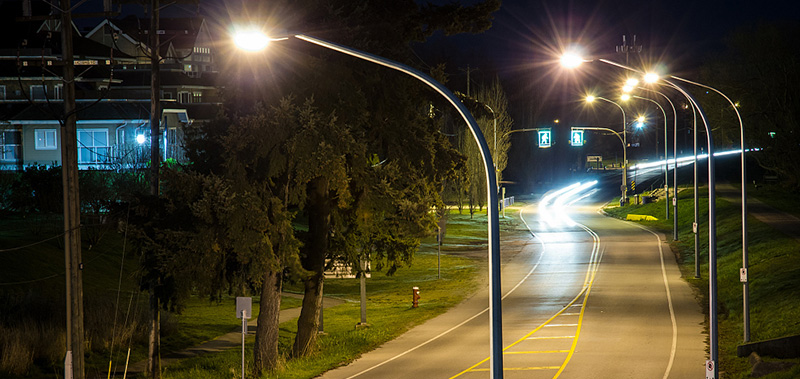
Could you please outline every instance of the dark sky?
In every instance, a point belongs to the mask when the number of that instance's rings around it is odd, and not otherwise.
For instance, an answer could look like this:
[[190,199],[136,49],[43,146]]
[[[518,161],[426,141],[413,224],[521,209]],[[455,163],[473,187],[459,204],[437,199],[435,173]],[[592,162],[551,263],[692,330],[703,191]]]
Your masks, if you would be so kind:
[[[440,44],[460,68],[451,78],[450,86],[461,91],[466,80],[464,73],[467,64],[480,70],[472,73],[479,78],[481,68],[489,67],[489,72],[498,72],[509,96],[509,105],[514,121],[514,128],[528,128],[546,126],[558,117],[562,124],[585,125],[603,123],[605,118],[619,118],[618,110],[601,108],[597,112],[581,109],[581,96],[587,88],[611,91],[607,78],[600,79],[599,70],[620,75],[619,71],[597,64],[582,68],[583,73],[567,73],[556,62],[563,48],[574,43],[582,45],[590,55],[625,62],[625,56],[614,52],[625,35],[630,46],[635,34],[637,44],[643,47],[639,57],[631,57],[630,64],[641,67],[638,61],[659,64],[663,71],[690,78],[697,78],[696,68],[711,55],[724,49],[726,36],[738,28],[750,26],[763,22],[800,21],[800,1],[763,1],[677,0],[673,1],[587,0],[546,0],[540,1],[504,0],[502,7],[495,15],[492,29],[480,35],[448,37],[447,42],[432,40],[434,46]],[[581,158],[558,156],[553,154],[571,154],[567,148],[538,149],[522,134],[515,134],[512,140],[512,151],[505,177],[531,185],[555,179]],[[540,173],[530,178],[530,169],[537,161],[549,162],[550,173]]]

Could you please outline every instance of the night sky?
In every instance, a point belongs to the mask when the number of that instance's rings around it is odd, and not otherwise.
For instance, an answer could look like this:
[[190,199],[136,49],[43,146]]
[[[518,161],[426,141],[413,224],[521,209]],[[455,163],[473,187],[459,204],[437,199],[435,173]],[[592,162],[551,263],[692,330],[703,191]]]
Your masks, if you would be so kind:
[[[433,40],[432,44],[453,45],[448,50],[461,69],[452,76],[450,86],[461,91],[466,80],[463,67],[478,68],[473,74],[480,79],[480,67],[487,67],[498,73],[509,96],[509,107],[515,122],[514,129],[547,126],[555,119],[560,119],[562,125],[595,125],[620,116],[615,108],[600,108],[606,112],[588,112],[582,108],[580,99],[587,90],[611,90],[606,78],[600,79],[599,71],[621,75],[618,71],[600,64],[580,68],[582,72],[565,72],[556,61],[564,47],[578,42],[588,54],[625,63],[626,56],[615,52],[625,35],[629,45],[633,44],[633,35],[642,49],[640,56],[630,56],[630,65],[641,66],[639,62],[658,64],[663,71],[689,78],[697,78],[697,67],[710,56],[723,50],[726,38],[732,31],[765,22],[797,22],[800,18],[800,2],[788,1],[639,1],[619,0],[591,1],[585,0],[547,1],[504,0],[501,10],[496,13],[492,29],[480,35],[449,36],[446,43]],[[530,144],[530,136],[516,134],[513,138],[509,166],[504,173],[505,178],[519,182],[521,193],[545,183],[560,181],[559,176],[569,171],[578,158],[563,156],[571,153],[564,147],[541,152]],[[538,162],[546,162],[549,170],[531,175],[530,170]]]

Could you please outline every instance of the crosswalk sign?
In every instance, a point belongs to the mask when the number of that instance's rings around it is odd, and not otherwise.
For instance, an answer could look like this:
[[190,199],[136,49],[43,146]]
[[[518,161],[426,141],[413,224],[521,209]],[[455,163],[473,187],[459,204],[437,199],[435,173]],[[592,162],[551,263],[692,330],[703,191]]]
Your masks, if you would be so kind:
[[584,130],[582,129],[573,129],[575,128],[571,129],[571,145],[579,147],[584,145]]
[[542,129],[538,131],[538,144],[540,148],[547,148],[551,147],[551,131],[548,127],[547,129]]

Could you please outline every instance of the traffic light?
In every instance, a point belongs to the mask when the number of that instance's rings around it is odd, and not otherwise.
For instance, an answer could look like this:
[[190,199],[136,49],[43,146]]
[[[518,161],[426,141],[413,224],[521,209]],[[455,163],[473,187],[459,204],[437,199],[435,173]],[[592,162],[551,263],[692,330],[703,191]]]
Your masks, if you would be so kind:
[[547,148],[551,147],[551,130],[548,128],[544,129],[542,129],[538,131],[538,144],[540,148]]
[[579,147],[584,145],[584,130],[582,129],[578,129],[572,128],[571,131],[571,145]]

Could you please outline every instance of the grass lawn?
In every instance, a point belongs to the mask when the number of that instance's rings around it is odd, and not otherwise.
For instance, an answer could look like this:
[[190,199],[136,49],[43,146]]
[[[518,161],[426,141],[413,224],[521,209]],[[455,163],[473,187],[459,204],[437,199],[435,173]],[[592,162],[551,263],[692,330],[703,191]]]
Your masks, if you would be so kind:
[[[355,325],[360,322],[359,279],[325,279],[325,295],[347,300],[343,304],[324,310],[325,335],[320,337],[317,350],[311,357],[300,359],[288,359],[296,330],[296,319],[280,325],[280,341],[282,369],[264,376],[268,378],[312,378],[328,370],[347,363],[429,319],[442,313],[462,301],[476,290],[482,281],[479,273],[486,268],[484,262],[459,255],[462,251],[486,249],[487,222],[485,210],[471,218],[467,211],[462,214],[452,209],[441,254],[441,279],[437,278],[437,249],[435,236],[424,239],[411,264],[401,268],[391,277],[376,271],[367,281],[367,322],[370,327],[356,329]],[[187,359],[166,368],[164,378],[209,378],[236,377],[240,375],[241,353],[237,348],[224,352]],[[190,311],[189,307],[179,319],[187,323],[180,329],[214,329],[203,325],[203,321],[186,316]],[[411,308],[411,289],[414,285],[421,288],[420,308]],[[216,305],[211,305],[212,310],[196,310],[212,320]],[[500,227],[510,231],[515,225],[510,217]],[[252,335],[247,342],[248,360],[252,359],[251,349],[253,340]],[[230,306],[226,304],[219,317],[229,317]],[[299,293],[301,286],[289,284],[287,290]],[[209,308],[208,302],[198,301],[193,305],[201,308]],[[229,327],[235,328],[237,324],[234,318]]]
[[[324,311],[326,335],[321,336],[317,352],[310,358],[287,360],[296,330],[296,320],[283,323],[280,329],[280,346],[283,353],[284,368],[266,377],[295,378],[311,378],[327,370],[346,363],[396,337],[414,326],[443,312],[460,302],[476,288],[478,268],[473,260],[451,255],[442,255],[442,279],[437,279],[437,261],[435,253],[421,252],[416,255],[412,266],[398,270],[392,277],[376,272],[367,281],[367,321],[371,327],[356,329],[355,325],[360,321],[360,303],[349,301]],[[165,378],[213,378],[228,377],[240,370],[240,352],[236,349],[224,352],[188,359],[167,368]],[[357,279],[326,279],[325,290],[327,295],[352,300],[359,298],[359,283]],[[419,308],[411,308],[411,286],[420,286],[422,297]]]
[[[748,221],[748,246],[750,286],[750,319],[751,341],[761,341],[800,333],[800,243],[780,233],[751,217]],[[736,348],[743,340],[742,285],[739,281],[739,269],[742,265],[741,236],[741,208],[737,205],[718,199],[716,203],[718,292],[718,318],[720,367],[726,374],[726,378],[748,378],[751,368],[746,358],[736,357]],[[693,218],[693,194],[691,189],[679,192],[679,241],[670,243],[677,256],[684,278],[702,294],[704,310],[708,315],[708,237],[707,188],[700,188],[700,241],[701,279],[694,279],[694,241],[691,229]],[[659,217],[658,221],[644,221],[640,223],[665,233],[669,239],[672,235],[672,220],[662,220],[665,206],[663,200],[653,204],[628,206],[606,209],[607,213],[624,219],[627,214],[645,214]],[[800,365],[789,372],[767,376],[767,378],[800,378]],[[800,363],[800,358],[793,361]]]

